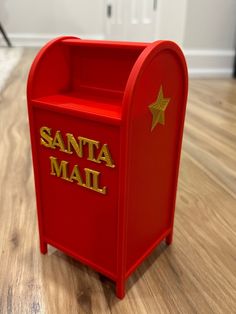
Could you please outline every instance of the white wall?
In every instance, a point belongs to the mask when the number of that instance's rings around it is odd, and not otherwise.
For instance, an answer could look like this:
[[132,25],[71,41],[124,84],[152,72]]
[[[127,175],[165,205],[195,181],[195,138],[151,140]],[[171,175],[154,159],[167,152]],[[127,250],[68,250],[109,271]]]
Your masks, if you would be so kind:
[[236,43],[236,0],[158,0],[159,8],[157,23],[157,37],[161,39],[168,39],[176,41],[183,49],[186,56],[189,70],[191,76],[204,77],[228,77],[232,76]]
[[0,20],[14,43],[20,45],[21,43],[25,45],[41,45],[41,43],[56,35],[63,34],[76,35],[84,37],[88,37],[99,38],[103,36],[104,30],[103,12],[104,8],[103,0],[0,0]]
[[188,0],[158,0],[158,7],[156,29],[156,34],[158,39],[165,39],[172,40],[176,42],[183,47],[183,43],[185,34],[185,28],[188,4]]
[[235,49],[236,21],[236,0],[188,0],[188,6],[186,20],[186,26],[184,42],[184,46],[193,49]]
[[191,71],[192,76],[210,76],[215,77],[232,75],[236,42],[236,0],[188,0],[185,27],[185,34],[183,42],[183,47],[187,57],[188,65]]
[[[236,41],[236,0],[157,0],[158,5],[156,29],[156,38],[176,40],[182,47],[186,55],[191,75],[196,76],[230,76],[232,72]],[[35,46],[40,46],[50,39],[56,36],[65,34],[81,36],[83,38],[90,38],[101,39],[105,37],[105,22],[104,20],[107,0],[0,0],[0,20],[6,29],[14,45]],[[3,42],[0,35],[0,46]]]

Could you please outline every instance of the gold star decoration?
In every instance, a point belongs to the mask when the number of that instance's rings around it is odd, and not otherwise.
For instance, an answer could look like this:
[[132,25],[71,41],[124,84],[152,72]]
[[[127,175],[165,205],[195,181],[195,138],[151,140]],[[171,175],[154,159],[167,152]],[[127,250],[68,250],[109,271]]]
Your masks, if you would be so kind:
[[170,101],[170,98],[164,98],[163,93],[163,89],[161,85],[156,101],[148,106],[152,114],[152,121],[151,132],[155,128],[158,123],[162,124],[163,126],[165,123],[165,111]]

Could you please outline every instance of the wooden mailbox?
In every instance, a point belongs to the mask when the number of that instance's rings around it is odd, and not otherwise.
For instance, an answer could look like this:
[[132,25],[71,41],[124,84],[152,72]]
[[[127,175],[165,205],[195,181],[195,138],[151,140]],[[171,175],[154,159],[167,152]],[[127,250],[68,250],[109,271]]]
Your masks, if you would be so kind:
[[41,253],[47,253],[47,244],[50,244],[98,271],[116,282],[116,294],[121,299],[125,293],[125,281],[137,267],[164,238],[169,245],[172,239],[175,202],[182,137],[187,95],[187,73],[185,59],[180,49],[175,43],[168,41],[159,41],[152,43],[136,43],[82,40],[72,37],[61,37],[50,42],[39,52],[31,68],[28,80],[27,95],[35,181]]

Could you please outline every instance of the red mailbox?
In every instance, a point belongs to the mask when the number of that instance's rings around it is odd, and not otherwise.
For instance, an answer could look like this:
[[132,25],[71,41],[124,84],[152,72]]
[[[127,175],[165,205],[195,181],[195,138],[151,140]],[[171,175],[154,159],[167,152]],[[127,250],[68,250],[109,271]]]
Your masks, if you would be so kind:
[[41,253],[46,254],[48,243],[95,269],[116,282],[116,294],[121,299],[125,293],[125,281],[136,268],[164,238],[169,245],[172,239],[175,202],[182,137],[187,95],[187,71],[184,57],[180,49],[175,43],[168,41],[159,41],[152,43],[137,43],[81,40],[73,37],[62,37],[48,43],[37,55],[30,71],[28,82],[28,107],[36,191]]

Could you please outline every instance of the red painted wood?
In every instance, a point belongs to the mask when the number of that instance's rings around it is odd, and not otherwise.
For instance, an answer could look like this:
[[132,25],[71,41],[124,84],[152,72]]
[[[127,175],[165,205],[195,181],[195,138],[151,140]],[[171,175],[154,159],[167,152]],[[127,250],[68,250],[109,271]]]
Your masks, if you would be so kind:
[[[160,41],[152,43],[137,43],[81,40],[73,37],[62,37],[48,43],[38,54],[31,68],[28,80],[27,96],[33,159],[41,253],[47,253],[47,244],[51,244],[61,250],[109,277],[117,283],[116,293],[119,298],[125,297],[125,280],[165,237],[168,244],[172,242],[175,201],[187,92],[187,71],[184,57],[179,47],[171,41]],[[52,137],[59,129],[65,142],[67,133],[92,139],[108,146],[115,164],[115,168],[107,167],[105,163],[96,163],[86,158],[88,151],[86,147],[82,157],[46,147],[40,144],[40,129],[43,125],[51,128]],[[50,156],[69,162],[69,171],[78,163],[79,169],[90,168],[101,173],[99,185],[108,187],[105,195],[59,178],[50,174]],[[151,132],[152,116],[149,107],[156,99],[162,85],[164,97],[170,99],[165,115],[165,125],[158,124]]]

